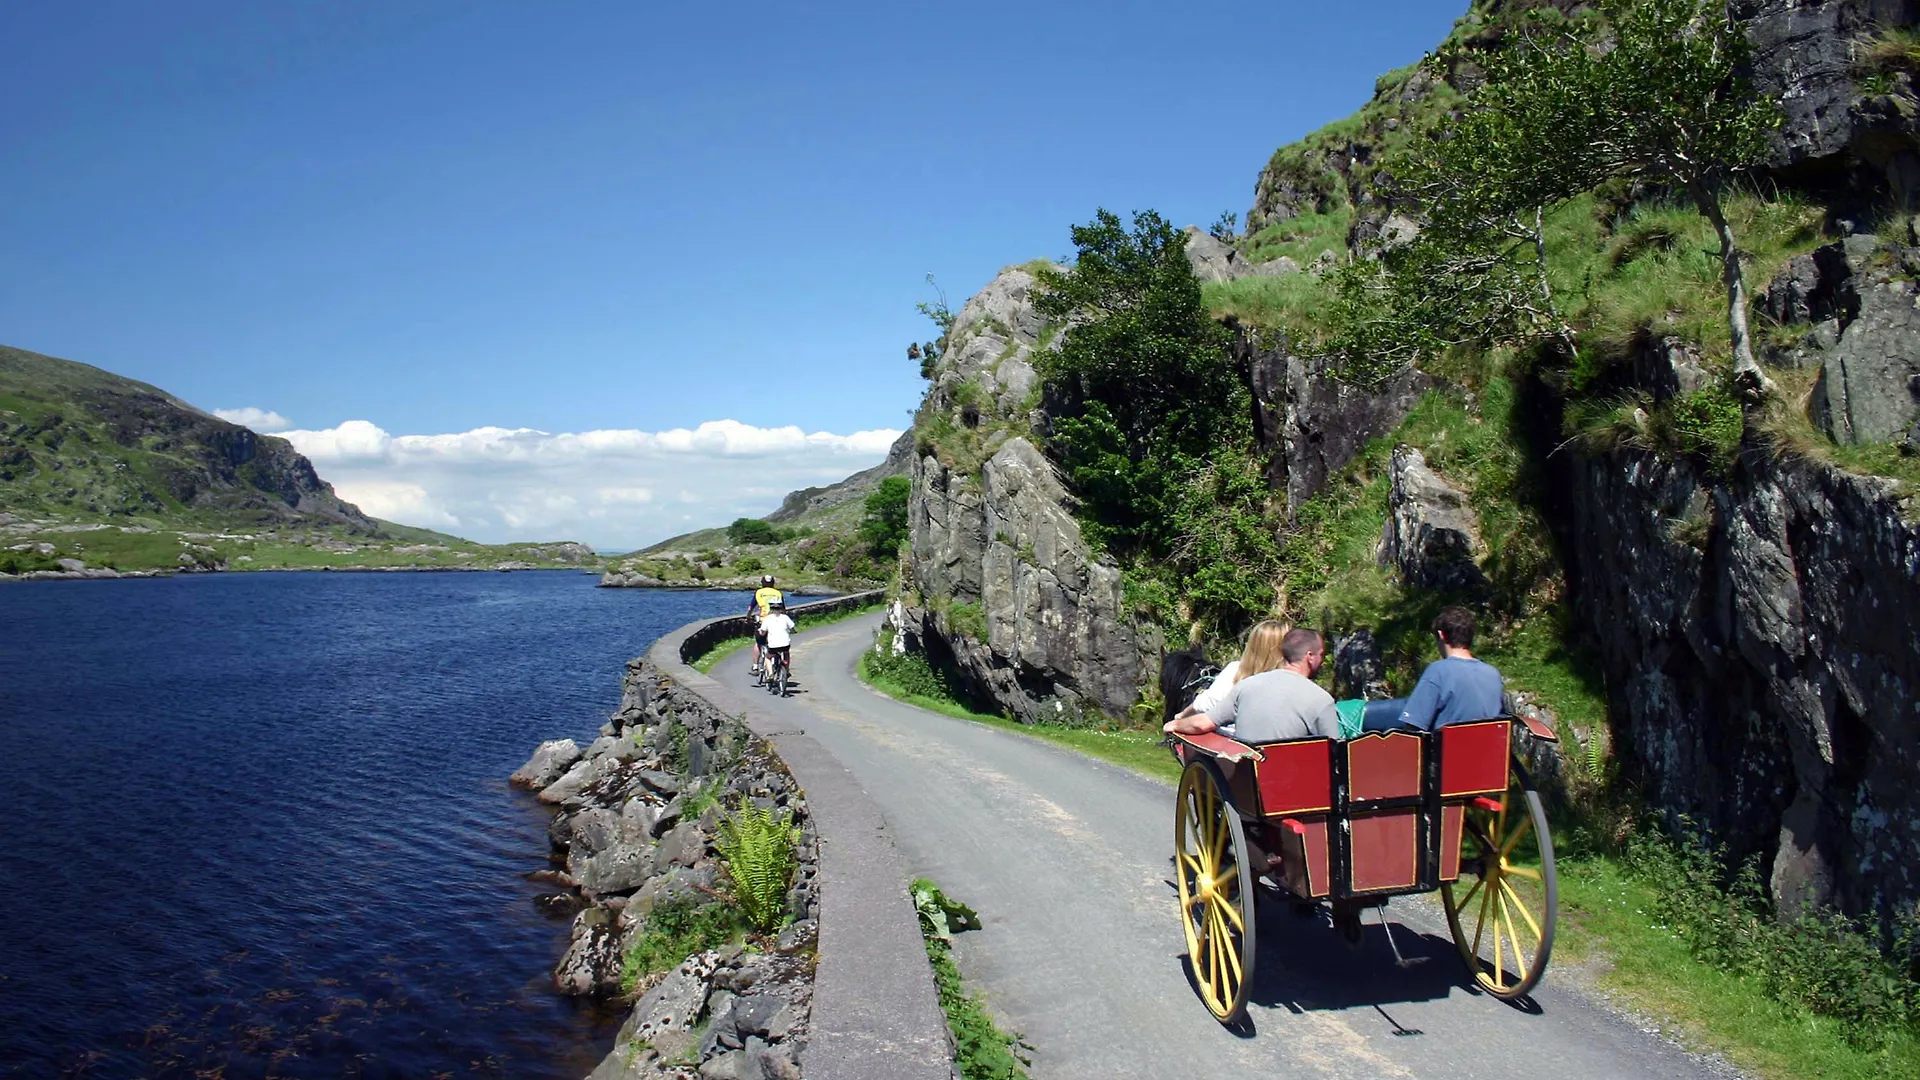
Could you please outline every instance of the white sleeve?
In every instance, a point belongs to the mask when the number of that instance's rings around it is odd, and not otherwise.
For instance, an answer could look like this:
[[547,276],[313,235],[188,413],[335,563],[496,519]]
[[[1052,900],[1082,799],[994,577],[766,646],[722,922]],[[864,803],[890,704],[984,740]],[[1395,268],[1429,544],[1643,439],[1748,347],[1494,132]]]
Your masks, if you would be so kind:
[[1238,660],[1229,663],[1215,678],[1211,684],[1194,699],[1191,706],[1196,713],[1210,713],[1222,705],[1233,688],[1238,668]]

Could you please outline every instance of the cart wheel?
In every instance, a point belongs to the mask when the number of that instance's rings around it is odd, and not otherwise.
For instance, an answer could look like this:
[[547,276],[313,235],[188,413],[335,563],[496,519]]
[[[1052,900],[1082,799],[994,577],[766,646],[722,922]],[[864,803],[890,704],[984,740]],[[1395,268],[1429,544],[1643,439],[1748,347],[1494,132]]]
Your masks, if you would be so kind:
[[1512,765],[1512,780],[1497,812],[1469,806],[1465,812],[1460,880],[1440,887],[1451,933],[1479,988],[1503,1000],[1514,1000],[1533,990],[1545,972],[1554,942],[1557,902],[1557,881],[1551,836],[1540,796],[1517,759]]
[[1175,840],[1178,891],[1190,962],[1207,1008],[1222,1023],[1232,1023],[1242,1015],[1255,960],[1255,877],[1247,866],[1247,844],[1242,820],[1226,799],[1225,788],[1216,770],[1205,761],[1194,761],[1183,770],[1176,797]]

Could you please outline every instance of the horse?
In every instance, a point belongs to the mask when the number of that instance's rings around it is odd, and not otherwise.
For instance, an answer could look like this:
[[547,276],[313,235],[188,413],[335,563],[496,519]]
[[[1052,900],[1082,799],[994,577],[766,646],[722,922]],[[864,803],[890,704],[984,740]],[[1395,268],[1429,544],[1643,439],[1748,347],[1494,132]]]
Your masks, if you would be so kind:
[[1221,669],[1207,660],[1200,647],[1196,645],[1184,650],[1168,653],[1162,659],[1159,677],[1159,687],[1163,700],[1163,723],[1169,722],[1208,686]]

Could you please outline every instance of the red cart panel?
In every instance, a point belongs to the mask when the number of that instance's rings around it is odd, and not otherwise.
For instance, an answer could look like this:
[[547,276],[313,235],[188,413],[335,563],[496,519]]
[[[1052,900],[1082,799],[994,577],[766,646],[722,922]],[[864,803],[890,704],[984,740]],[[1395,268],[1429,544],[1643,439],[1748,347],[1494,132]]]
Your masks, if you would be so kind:
[[1332,809],[1331,741],[1323,738],[1262,745],[1260,749],[1263,758],[1255,766],[1261,809],[1266,817],[1327,812]]
[[1420,796],[1422,788],[1425,736],[1396,732],[1365,734],[1348,742],[1348,803],[1354,803]]
[[1440,795],[1443,799],[1482,794],[1497,794],[1505,791],[1508,784],[1508,763],[1510,755],[1510,722],[1503,719],[1448,725],[1439,730],[1441,761]]
[[1349,820],[1351,861],[1349,887],[1355,894],[1387,889],[1407,889],[1415,887],[1419,880],[1420,847],[1419,842],[1420,810],[1409,808],[1351,815]]

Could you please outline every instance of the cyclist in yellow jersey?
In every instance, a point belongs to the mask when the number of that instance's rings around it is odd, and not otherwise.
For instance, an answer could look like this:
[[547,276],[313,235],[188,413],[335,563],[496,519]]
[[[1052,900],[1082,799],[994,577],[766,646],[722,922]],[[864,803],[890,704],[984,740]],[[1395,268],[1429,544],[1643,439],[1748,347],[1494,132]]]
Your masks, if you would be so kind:
[[754,593],[748,609],[748,614],[755,628],[753,651],[753,670],[757,680],[761,677],[766,653],[766,632],[760,624],[775,604],[783,603],[783,595],[774,585],[773,575],[762,575],[761,587]]

